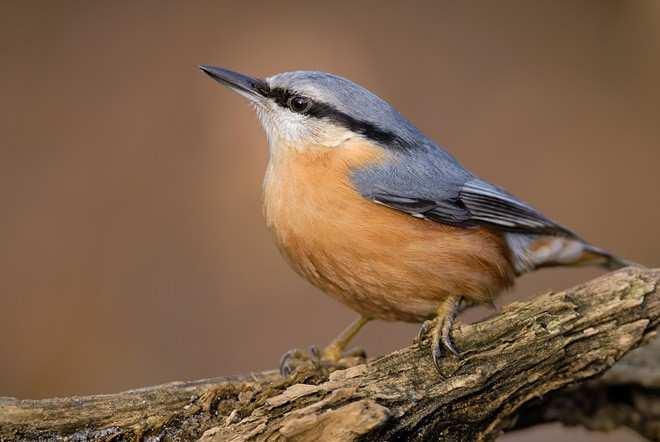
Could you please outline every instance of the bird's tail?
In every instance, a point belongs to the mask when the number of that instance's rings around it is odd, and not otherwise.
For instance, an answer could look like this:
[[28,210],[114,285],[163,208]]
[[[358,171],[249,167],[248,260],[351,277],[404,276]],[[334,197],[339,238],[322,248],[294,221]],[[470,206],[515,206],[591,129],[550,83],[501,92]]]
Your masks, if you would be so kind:
[[532,236],[512,235],[507,238],[512,252],[517,273],[522,274],[543,267],[572,266],[576,267],[583,266],[599,266],[609,270],[614,270],[629,266],[640,267],[644,266],[619,257],[605,250],[592,245],[578,238],[566,238],[554,236]]
[[590,264],[598,265],[608,270],[616,270],[622,268],[631,266],[634,267],[641,267],[646,267],[640,264],[617,256],[603,249],[587,244],[586,244],[583,256],[586,262]]

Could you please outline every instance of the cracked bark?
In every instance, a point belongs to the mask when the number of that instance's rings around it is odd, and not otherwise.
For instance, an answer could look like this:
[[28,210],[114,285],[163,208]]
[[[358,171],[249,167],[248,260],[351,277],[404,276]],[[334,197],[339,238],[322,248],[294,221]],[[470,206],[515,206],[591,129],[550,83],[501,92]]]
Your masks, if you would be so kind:
[[428,340],[363,363],[332,371],[303,368],[287,380],[272,371],[235,377],[173,383],[116,394],[41,400],[0,399],[0,440],[49,438],[75,440],[156,440],[201,439],[205,441],[284,440],[382,441],[392,440],[493,440],[503,432],[554,421],[604,431],[626,425],[649,439],[660,440],[660,344],[651,344],[622,358],[636,347],[648,343],[660,318],[660,271],[628,268],[567,290],[543,294],[528,302],[511,304],[490,319],[471,325],[457,325],[453,332],[455,342],[462,352],[461,360],[449,355],[440,364],[445,378],[438,377],[428,351]]

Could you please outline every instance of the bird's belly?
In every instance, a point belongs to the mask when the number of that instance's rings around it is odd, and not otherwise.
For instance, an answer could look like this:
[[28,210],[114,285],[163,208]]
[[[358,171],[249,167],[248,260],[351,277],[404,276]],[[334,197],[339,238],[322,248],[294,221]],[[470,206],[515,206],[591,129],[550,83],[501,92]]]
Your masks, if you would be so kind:
[[[334,226],[325,226],[313,240],[289,232],[285,241],[278,240],[278,246],[294,269],[314,285],[361,314],[378,319],[418,322],[434,315],[440,302],[448,296],[458,294],[479,302],[488,302],[510,283],[510,267],[504,256],[498,256],[496,251],[484,252],[483,247],[493,247],[481,238],[468,237],[456,238],[459,233],[442,232],[428,225],[429,232],[419,232],[414,228],[399,226],[380,232],[362,229],[333,229]],[[397,239],[384,239],[384,235],[391,235]],[[412,231],[418,235],[406,235]],[[275,238],[282,237],[276,232]]]
[[328,164],[317,172],[306,168],[301,172],[296,165],[288,165],[288,170],[280,170],[275,179],[271,165],[265,181],[265,213],[268,224],[282,253],[297,272],[319,288],[362,315],[377,319],[417,322],[433,316],[440,302],[449,295],[461,295],[478,302],[488,302],[512,282],[513,275],[506,245],[500,235],[483,229],[468,229],[456,228],[416,218],[371,202],[357,193],[344,173],[328,176]]

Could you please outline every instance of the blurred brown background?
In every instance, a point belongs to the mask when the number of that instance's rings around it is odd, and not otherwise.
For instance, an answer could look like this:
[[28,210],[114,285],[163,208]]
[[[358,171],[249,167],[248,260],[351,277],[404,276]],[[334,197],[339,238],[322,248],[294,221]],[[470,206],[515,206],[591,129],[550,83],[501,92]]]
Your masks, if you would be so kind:
[[[220,2],[1,2],[0,7],[0,334],[0,394],[29,398],[114,391],[174,380],[193,379],[275,367],[280,355],[291,347],[325,343],[353,318],[353,314],[298,278],[279,257],[261,218],[261,179],[267,159],[266,141],[248,104],[196,70],[198,64],[209,63],[261,76],[297,69],[325,70],[351,78],[392,102],[405,115],[477,173],[505,187],[596,243],[651,266],[660,264],[660,176],[660,1],[600,1],[438,2],[394,3]],[[599,274],[599,270],[546,270],[522,279],[515,292],[501,298],[501,304],[550,288],[559,289]],[[409,343],[418,329],[410,324],[371,324],[357,339],[373,356]],[[585,439],[582,431],[552,427],[507,437],[511,440]],[[619,431],[607,440],[636,440],[635,436]]]

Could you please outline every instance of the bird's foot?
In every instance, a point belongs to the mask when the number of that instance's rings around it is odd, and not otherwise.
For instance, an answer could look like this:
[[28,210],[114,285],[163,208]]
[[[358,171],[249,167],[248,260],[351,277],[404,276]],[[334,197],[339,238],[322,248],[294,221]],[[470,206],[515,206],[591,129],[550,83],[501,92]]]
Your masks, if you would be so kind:
[[456,348],[451,337],[451,329],[458,311],[458,307],[459,299],[448,299],[438,310],[438,315],[435,319],[426,321],[421,326],[416,339],[417,344],[421,346],[426,336],[430,334],[431,353],[435,367],[442,376],[440,363],[443,355],[451,354],[460,359],[460,353]]
[[321,351],[315,346],[310,346],[308,351],[297,349],[287,351],[280,359],[279,369],[282,376],[287,377],[293,373],[299,371],[319,371],[328,372],[353,366],[366,362],[366,352],[360,348],[354,348],[344,352],[336,345],[331,344]]
[[308,352],[300,349],[292,349],[283,354],[280,359],[279,368],[280,373],[283,377],[287,377],[296,371],[315,371],[321,369],[321,363],[320,352],[316,346],[310,346]]
[[437,323],[432,331],[431,339],[433,361],[437,369],[440,370],[440,360],[443,354],[450,353],[454,355],[455,357],[460,358],[460,353],[456,348],[451,337],[451,328],[453,324],[454,318],[446,317],[442,318],[438,318]]
[[448,318],[437,318],[435,319],[426,321],[422,324],[414,341],[417,345],[421,346],[425,338],[430,334],[433,358],[437,366],[441,356],[445,351],[452,354],[460,359],[460,353],[456,348],[451,337],[451,329],[453,322],[448,320]]

